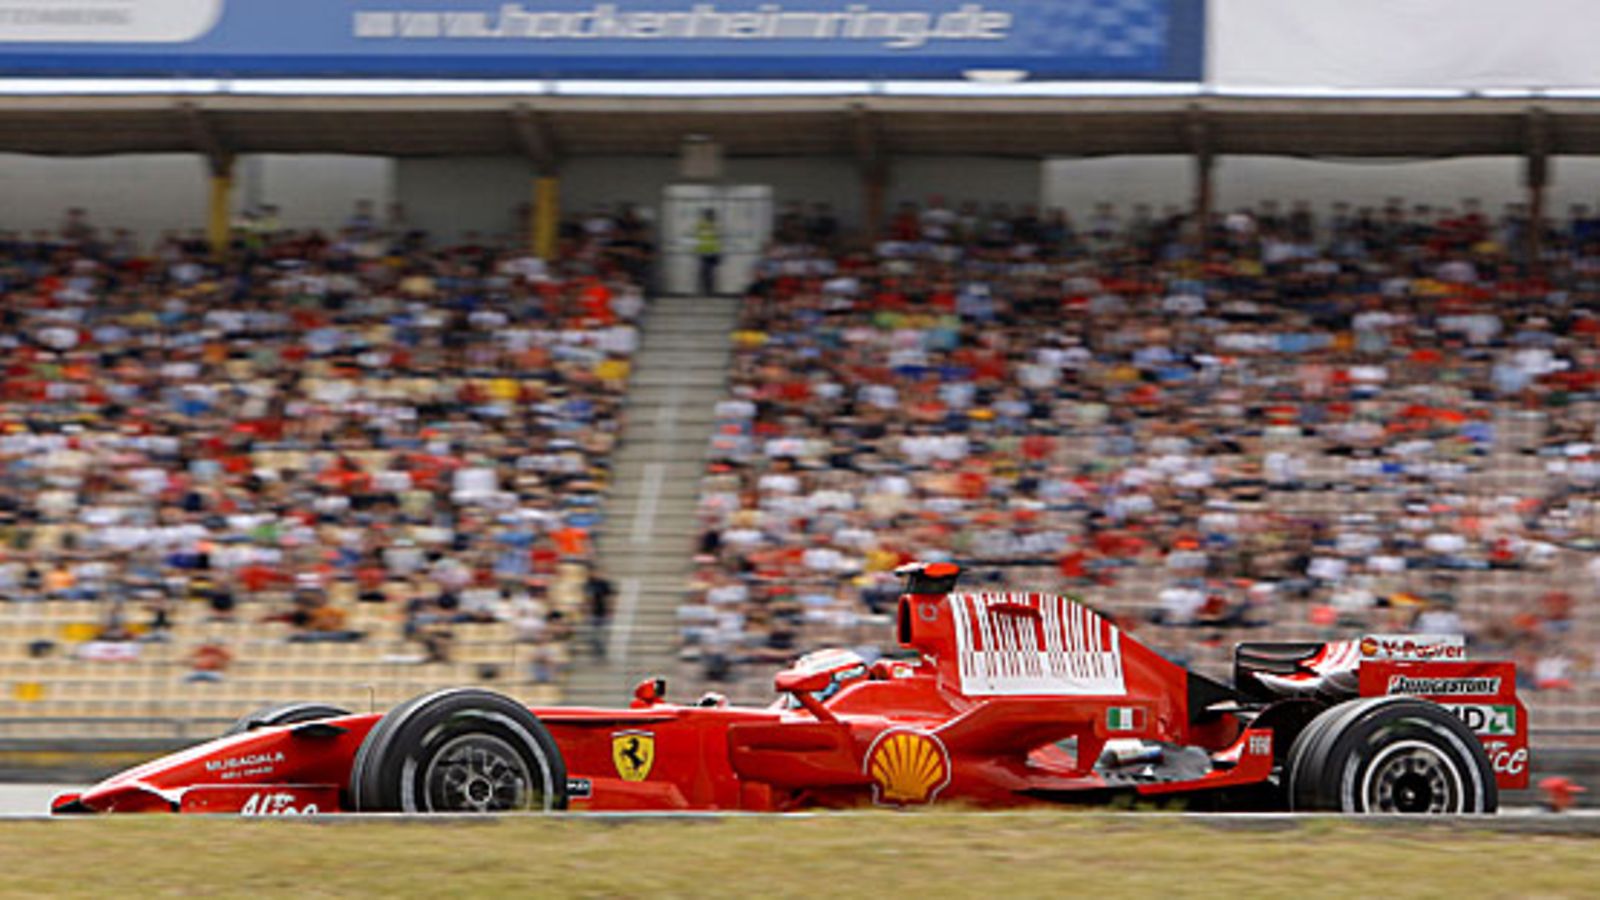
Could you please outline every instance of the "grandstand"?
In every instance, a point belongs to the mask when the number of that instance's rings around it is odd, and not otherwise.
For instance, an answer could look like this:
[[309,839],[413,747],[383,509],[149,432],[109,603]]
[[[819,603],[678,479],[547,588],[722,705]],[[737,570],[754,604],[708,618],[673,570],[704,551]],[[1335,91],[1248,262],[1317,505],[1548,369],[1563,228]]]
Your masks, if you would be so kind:
[[74,215],[59,234],[8,242],[8,366],[0,462],[5,468],[4,715],[24,719],[134,717],[151,721],[229,718],[283,696],[310,696],[355,708],[392,703],[426,688],[489,682],[531,699],[553,700],[570,661],[568,642],[582,615],[595,529],[643,297],[627,272],[630,224],[568,242],[584,270],[464,245],[428,251],[369,222],[352,221],[335,239],[241,224],[221,251],[175,240],[136,254]]
[[[1203,3],[1104,2],[1099,37],[1049,45],[1065,14],[1047,2],[1013,4],[1027,26],[980,55],[773,56],[757,75],[871,77],[872,82],[653,86],[522,82],[400,86],[161,82],[112,90],[15,84],[0,94],[0,151],[37,157],[108,157],[103,191],[65,177],[0,215],[0,475],[0,740],[60,735],[204,734],[260,704],[293,698],[380,708],[432,687],[480,683],[533,702],[618,703],[636,677],[671,671],[679,698],[708,689],[758,701],[793,655],[832,642],[883,653],[894,565],[923,556],[971,560],[973,582],[1076,593],[1172,656],[1222,675],[1232,641],[1462,626],[1478,647],[1522,662],[1544,734],[1600,730],[1600,695],[1591,658],[1600,621],[1596,256],[1600,227],[1582,183],[1562,193],[1554,162],[1600,156],[1600,99],[1546,80],[1537,91],[1429,71],[1420,91],[1221,85],[1201,67]],[[1236,202],[1218,184],[1223,162],[1265,157],[1386,163],[1464,157],[1489,159],[1515,195],[1499,210],[1469,194],[1424,210],[1409,195],[1379,202]],[[647,77],[738,77],[760,52],[689,42],[637,60],[623,43],[531,65],[516,51],[375,59],[342,42],[349,74],[540,77],[613,74],[620,58]],[[1159,215],[1124,185],[1073,186],[1080,203],[1051,210],[1047,182],[1057,161],[1122,158],[1178,160],[1192,176]],[[77,50],[20,50],[5,74],[147,75],[155,64]],[[144,180],[115,165],[125,155],[182,162]],[[179,193],[194,208],[168,222],[158,200]],[[338,184],[359,170],[382,202]],[[107,196],[71,213],[54,196]],[[722,294],[696,297],[705,263]],[[696,232],[713,207],[735,224]],[[372,40],[423,39],[396,24]],[[1036,81],[996,85],[1016,64]],[[967,81],[886,84],[899,75]],[[1170,24],[1169,47],[1141,46]],[[310,24],[329,14],[293,0]]]
[[1186,218],[1080,225],[965,215],[938,205],[899,216],[872,251],[836,252],[803,241],[773,246],[737,331],[733,399],[721,405],[702,500],[701,567],[681,616],[687,675],[753,685],[790,655],[830,644],[860,645],[869,657],[890,643],[894,567],[917,557],[974,560],[976,581],[1075,592],[1173,656],[1225,678],[1233,642],[1257,637],[1314,641],[1356,633],[1464,629],[1480,653],[1518,658],[1544,726],[1590,728],[1598,724],[1586,653],[1594,638],[1593,580],[1596,396],[1592,391],[1596,319],[1583,301],[1592,221],[1578,218],[1551,229],[1538,283],[1519,273],[1520,221],[1446,211],[1419,221],[1398,208],[1325,218],[1258,208],[1215,218],[1204,238]]
[[[100,630],[81,602],[42,602],[23,612],[12,611],[1,624],[6,654],[0,665],[11,692],[0,712],[8,718],[48,720],[53,719],[125,718],[230,723],[249,710],[290,697],[311,697],[352,710],[382,708],[434,688],[478,683],[514,693],[532,702],[550,703],[560,696],[557,686],[509,676],[527,669],[533,657],[530,648],[517,643],[512,623],[457,625],[450,662],[420,665],[418,648],[411,642],[379,639],[344,644],[291,642],[289,626],[277,622],[199,623],[173,628],[170,640],[117,649],[92,637]],[[193,647],[208,644],[226,646],[232,655],[224,677],[215,681],[186,679],[194,670]],[[77,658],[33,659],[26,649],[40,640],[74,646],[85,652]],[[351,627],[376,634],[397,630],[388,615],[352,616]],[[7,729],[9,737],[49,735],[50,721],[37,721]]]

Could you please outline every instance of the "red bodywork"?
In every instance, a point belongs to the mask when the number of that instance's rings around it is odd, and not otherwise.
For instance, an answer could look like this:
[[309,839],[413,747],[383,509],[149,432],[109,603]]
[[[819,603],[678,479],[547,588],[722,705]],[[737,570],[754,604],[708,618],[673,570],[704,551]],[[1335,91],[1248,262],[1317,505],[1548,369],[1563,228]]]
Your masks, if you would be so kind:
[[[797,709],[685,706],[656,701],[646,689],[629,709],[533,708],[553,737],[568,768],[569,808],[576,810],[727,810],[772,811],[878,805],[903,806],[954,801],[988,808],[1055,801],[1095,802],[1113,795],[1205,794],[1267,784],[1287,747],[1274,747],[1274,729],[1247,727],[1252,715],[1219,704],[1208,710],[1190,709],[1196,677],[1143,646],[1085,607],[1050,594],[902,594],[898,610],[899,640],[919,658],[875,664],[872,678],[851,684],[823,703],[811,696],[819,685],[799,671],[781,674],[778,686],[801,702]],[[57,810],[227,812],[286,814],[346,811],[352,765],[359,746],[382,716],[367,714],[264,729],[216,740],[121,773],[82,793],[57,799]],[[1109,739],[1140,739],[1204,751],[1204,771],[1162,780],[1130,778],[1096,765]],[[1440,666],[1504,666],[1506,698],[1519,712],[1500,774],[1506,788],[1526,783],[1526,716],[1512,691],[1507,664],[1369,662],[1377,693],[1387,690],[1388,675],[1419,670],[1438,675]]]
[[1376,660],[1364,662],[1359,673],[1361,695],[1414,694],[1452,708],[1472,729],[1483,745],[1500,790],[1528,788],[1530,781],[1530,753],[1527,709],[1515,692],[1516,676],[1514,663],[1487,661],[1406,661]]

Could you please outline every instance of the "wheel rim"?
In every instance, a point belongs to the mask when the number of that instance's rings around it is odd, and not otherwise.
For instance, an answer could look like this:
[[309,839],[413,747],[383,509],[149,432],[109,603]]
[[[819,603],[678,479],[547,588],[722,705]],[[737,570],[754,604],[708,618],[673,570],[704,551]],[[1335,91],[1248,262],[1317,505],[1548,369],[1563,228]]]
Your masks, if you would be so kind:
[[469,734],[456,737],[445,743],[433,757],[423,775],[423,785],[430,812],[495,812],[535,808],[538,798],[531,772],[520,754],[507,742],[489,734]]
[[1454,763],[1437,748],[1420,741],[1403,741],[1384,748],[1368,767],[1362,788],[1367,811],[1409,814],[1437,814],[1462,812],[1463,796],[1459,772]]

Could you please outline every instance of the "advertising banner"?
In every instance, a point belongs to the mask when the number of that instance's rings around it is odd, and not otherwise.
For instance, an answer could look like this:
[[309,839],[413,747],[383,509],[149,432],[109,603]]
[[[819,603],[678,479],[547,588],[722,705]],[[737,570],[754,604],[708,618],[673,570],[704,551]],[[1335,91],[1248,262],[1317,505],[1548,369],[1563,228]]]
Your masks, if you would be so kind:
[[1225,0],[1214,5],[1210,22],[1210,82],[1220,88],[1293,92],[1310,88],[1322,90],[1572,89],[1588,91],[1600,84],[1600,54],[1594,53],[1594,0],[1405,0]]
[[973,70],[1013,70],[1033,79],[1198,81],[1202,70],[1204,0],[670,0],[17,0],[0,0],[0,73],[6,76],[512,78],[840,79],[961,78]]

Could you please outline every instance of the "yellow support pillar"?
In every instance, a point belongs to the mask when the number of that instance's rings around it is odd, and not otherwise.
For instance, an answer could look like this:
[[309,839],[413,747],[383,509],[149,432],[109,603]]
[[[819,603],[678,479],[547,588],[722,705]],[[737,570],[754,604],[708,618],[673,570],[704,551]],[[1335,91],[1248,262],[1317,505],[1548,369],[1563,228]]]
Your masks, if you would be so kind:
[[530,227],[531,249],[534,254],[545,260],[554,259],[557,247],[560,212],[559,178],[551,175],[537,175],[534,180]]
[[233,183],[233,161],[231,157],[212,160],[210,171],[207,228],[207,236],[213,256],[220,258],[226,255],[230,239]]

